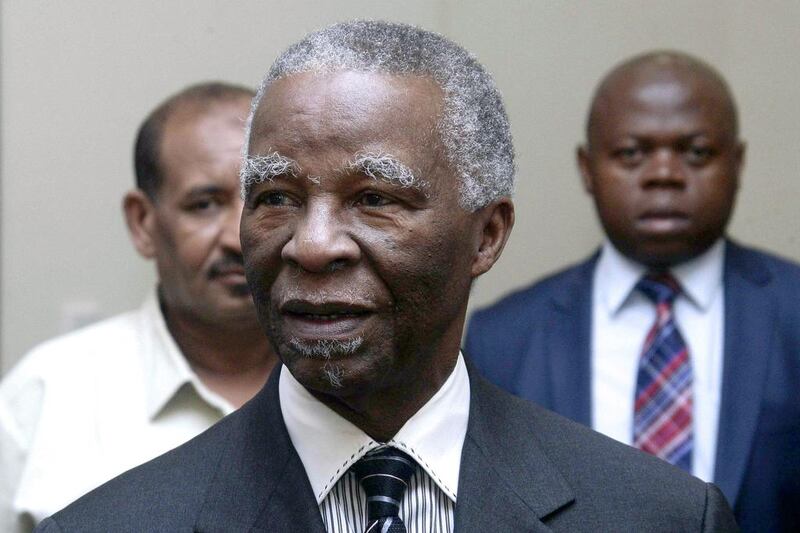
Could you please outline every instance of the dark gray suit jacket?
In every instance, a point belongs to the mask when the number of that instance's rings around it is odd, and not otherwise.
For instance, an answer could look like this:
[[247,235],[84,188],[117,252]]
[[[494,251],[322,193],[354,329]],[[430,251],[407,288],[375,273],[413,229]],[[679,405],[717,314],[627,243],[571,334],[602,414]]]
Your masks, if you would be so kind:
[[[653,458],[495,388],[470,368],[471,402],[467,433],[463,450],[455,518],[456,532],[587,531],[737,531],[730,509],[718,489]],[[325,532],[320,513],[302,464],[291,443],[280,410],[278,392],[278,368],[256,398],[190,442],[112,480],[41,523],[37,532],[202,531]]]

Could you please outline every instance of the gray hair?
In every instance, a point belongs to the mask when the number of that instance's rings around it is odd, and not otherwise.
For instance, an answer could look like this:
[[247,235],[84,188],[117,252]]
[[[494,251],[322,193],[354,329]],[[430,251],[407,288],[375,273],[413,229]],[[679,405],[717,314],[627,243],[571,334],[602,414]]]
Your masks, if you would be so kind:
[[[514,152],[509,123],[501,96],[491,76],[469,52],[441,35],[409,25],[379,21],[352,21],[337,24],[310,34],[289,48],[278,57],[263,80],[253,101],[248,119],[244,152],[247,157],[253,117],[264,95],[273,82],[291,75],[310,71],[324,73],[344,70],[430,77],[440,85],[444,95],[443,112],[436,127],[449,162],[460,178],[460,205],[468,211],[477,210],[498,198],[512,195],[514,187]],[[244,171],[248,168],[246,156],[242,174],[243,186],[252,184],[258,177]]]

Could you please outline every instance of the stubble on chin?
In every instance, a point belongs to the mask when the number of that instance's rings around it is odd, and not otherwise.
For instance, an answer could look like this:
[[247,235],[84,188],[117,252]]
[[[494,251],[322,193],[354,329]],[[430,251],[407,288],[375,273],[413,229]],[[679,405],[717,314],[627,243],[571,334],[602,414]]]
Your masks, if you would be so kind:
[[339,365],[328,362],[326,362],[323,368],[323,376],[333,389],[341,389],[342,387],[345,373],[343,368]]
[[342,365],[337,363],[336,359],[352,356],[361,346],[364,338],[360,337],[343,340],[322,339],[310,341],[293,337],[288,340],[289,348],[304,358],[309,359],[323,360],[322,377],[333,389],[341,389],[346,373]]

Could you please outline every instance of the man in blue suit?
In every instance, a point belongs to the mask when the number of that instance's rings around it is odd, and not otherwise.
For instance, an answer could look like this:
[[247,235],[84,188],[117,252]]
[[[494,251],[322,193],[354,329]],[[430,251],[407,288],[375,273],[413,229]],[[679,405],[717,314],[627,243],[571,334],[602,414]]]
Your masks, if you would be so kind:
[[[578,149],[578,162],[587,192],[593,197],[607,239],[599,251],[582,263],[555,274],[473,315],[468,327],[465,350],[486,377],[512,393],[531,400],[626,443],[646,449],[721,487],[745,531],[784,531],[800,529],[800,275],[799,265],[739,245],[724,236],[734,204],[745,147],[739,139],[736,107],[726,83],[714,69],[694,58],[679,53],[661,52],[635,57],[612,70],[598,86],[588,115],[586,144]],[[643,278],[665,280],[674,290],[668,301],[651,301]],[[666,422],[659,429],[646,428],[648,415]],[[653,351],[665,365],[653,373]],[[645,405],[657,390],[657,405]]]

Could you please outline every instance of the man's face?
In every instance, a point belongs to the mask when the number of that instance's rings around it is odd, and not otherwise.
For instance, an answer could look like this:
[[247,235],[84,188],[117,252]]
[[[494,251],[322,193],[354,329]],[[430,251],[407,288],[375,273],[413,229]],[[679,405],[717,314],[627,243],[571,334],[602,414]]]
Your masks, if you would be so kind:
[[281,358],[295,377],[310,390],[339,397],[364,396],[387,387],[422,387],[455,361],[474,265],[477,217],[458,206],[458,183],[442,155],[435,124],[443,106],[440,88],[427,78],[344,71],[326,75],[305,73],[278,80],[267,92],[253,120],[249,157],[269,164],[271,179],[252,186],[247,195],[242,218],[241,235],[246,270],[260,318]]
[[163,180],[153,206],[152,238],[162,294],[168,310],[178,311],[207,323],[239,322],[252,326],[255,319],[254,307],[245,279],[238,234],[242,203],[240,199],[238,175],[244,131],[243,117],[247,115],[249,102],[245,97],[238,101],[212,104],[206,109],[189,108],[176,111],[165,123],[160,149]]
[[691,259],[706,250],[723,234],[733,208],[744,147],[737,140],[730,106],[722,88],[702,76],[681,71],[656,75],[631,75],[619,81],[599,99],[587,148],[579,150],[579,162],[587,190],[593,195],[601,222],[611,242],[625,255],[640,263],[653,267],[667,267]]

